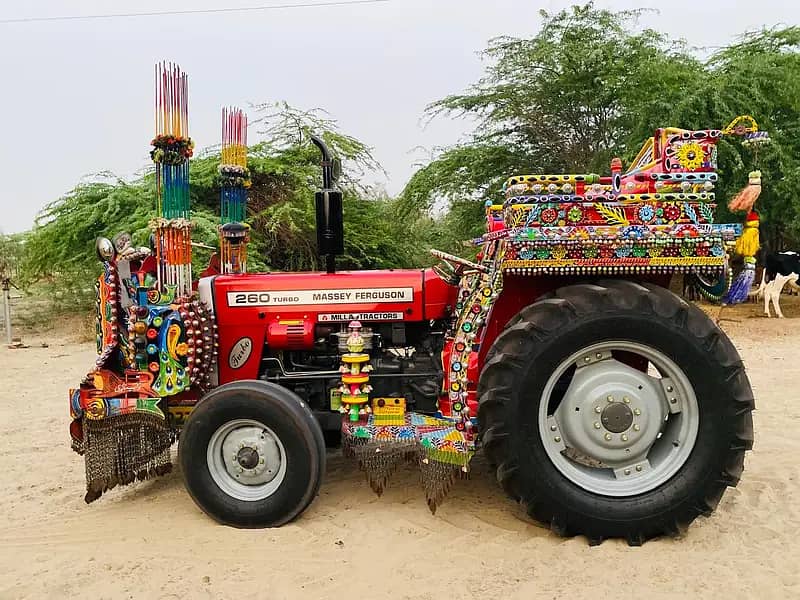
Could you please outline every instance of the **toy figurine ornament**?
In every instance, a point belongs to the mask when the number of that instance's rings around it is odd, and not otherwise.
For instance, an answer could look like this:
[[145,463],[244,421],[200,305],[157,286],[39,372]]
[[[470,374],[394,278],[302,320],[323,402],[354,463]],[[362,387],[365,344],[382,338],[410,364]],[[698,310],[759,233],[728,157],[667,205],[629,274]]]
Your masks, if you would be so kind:
[[349,323],[349,334],[345,342],[348,352],[341,356],[342,364],[339,370],[342,374],[341,397],[341,405],[340,412],[347,415],[350,422],[357,422],[371,412],[369,405],[369,393],[373,390],[369,383],[369,373],[373,368],[369,365],[370,355],[364,353],[364,339],[361,334],[362,324],[356,320]]
[[[192,272],[189,160],[195,146],[188,134],[188,79],[176,65],[156,67],[156,134],[152,143],[158,193],[150,249],[138,247],[126,232],[96,241],[103,270],[96,282],[97,356],[94,367],[69,395],[72,447],[84,456],[87,503],[114,487],[170,472],[172,445],[180,435],[178,455],[187,491],[202,510],[221,523],[242,527],[280,526],[298,517],[315,498],[325,474],[326,433],[340,432],[343,452],[357,461],[373,491],[381,495],[397,466],[408,462],[419,470],[427,506],[435,513],[456,479],[468,475],[473,454],[482,447],[504,488],[533,516],[561,535],[585,534],[593,544],[607,537],[624,537],[633,545],[663,534],[677,534],[697,516],[714,510],[726,487],[738,483],[746,450],[752,448],[752,393],[739,355],[704,313],[693,310],[666,288],[675,272],[715,279],[725,276],[731,233],[715,224],[716,146],[723,135],[739,135],[754,145],[764,141],[751,117],[737,119],[725,130],[657,129],[630,165],[614,158],[608,176],[591,173],[514,175],[505,182],[503,202],[485,204],[485,233],[472,240],[476,261],[433,250],[449,268],[337,271],[334,258],[344,252],[342,195],[333,176],[335,160],[322,137],[310,137],[322,155],[322,189],[314,195],[318,251],[327,258],[325,272],[248,274],[246,116],[238,109],[223,109],[223,128],[218,269],[210,265],[196,282]],[[749,188],[731,203],[750,215],[736,248],[748,259],[759,246],[754,205],[761,179],[754,172]],[[721,449],[717,452],[694,452],[696,447]]]

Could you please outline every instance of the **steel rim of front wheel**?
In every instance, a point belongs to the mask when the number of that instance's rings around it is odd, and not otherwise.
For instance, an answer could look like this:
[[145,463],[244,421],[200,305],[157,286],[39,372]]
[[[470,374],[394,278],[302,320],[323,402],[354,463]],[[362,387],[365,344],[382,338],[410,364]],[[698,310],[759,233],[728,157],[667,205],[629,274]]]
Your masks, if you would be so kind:
[[[560,363],[546,383],[539,408],[539,431],[547,456],[562,475],[585,490],[601,495],[617,497],[632,496],[653,490],[672,478],[685,463],[695,446],[699,425],[699,409],[694,389],[685,373],[673,360],[654,348],[633,341],[606,341],[586,347]],[[634,356],[647,360],[647,373],[623,363],[618,359]],[[561,396],[565,382],[568,386]]]
[[258,501],[269,497],[281,486],[286,475],[286,452],[281,440],[270,428],[255,420],[249,419],[237,419],[226,423],[219,427],[211,437],[207,449],[207,463],[212,479],[225,494],[241,501]]

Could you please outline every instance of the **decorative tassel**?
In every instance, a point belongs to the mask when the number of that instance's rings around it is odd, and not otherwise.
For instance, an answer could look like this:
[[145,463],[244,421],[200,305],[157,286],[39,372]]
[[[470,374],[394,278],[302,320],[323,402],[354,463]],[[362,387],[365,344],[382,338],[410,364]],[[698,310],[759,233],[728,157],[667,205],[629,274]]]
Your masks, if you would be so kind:
[[737,277],[723,300],[724,304],[737,304],[745,301],[748,297],[755,278],[756,254],[759,248],[759,221],[758,214],[751,210],[747,216],[742,234],[737,241],[735,249],[736,253],[744,257],[744,269]]
[[736,253],[746,258],[750,258],[754,257],[760,248],[759,237],[759,218],[756,212],[751,210],[748,214],[744,225],[743,232],[736,242],[735,249]]
[[723,303],[728,305],[741,303],[748,299],[755,278],[756,254],[760,248],[759,231],[759,215],[752,209],[761,192],[761,171],[754,171],[749,174],[748,185],[733,198],[728,206],[733,211],[748,211],[741,236],[736,240],[735,252],[744,258],[744,268],[733,283],[730,289],[723,299]]
[[743,270],[737,277],[730,289],[723,299],[723,304],[730,305],[741,303],[748,299],[755,277],[755,268],[756,262],[753,257],[745,258],[745,266]]
[[737,194],[730,202],[728,206],[731,211],[751,211],[761,192],[761,171],[754,171],[749,174],[748,185]]

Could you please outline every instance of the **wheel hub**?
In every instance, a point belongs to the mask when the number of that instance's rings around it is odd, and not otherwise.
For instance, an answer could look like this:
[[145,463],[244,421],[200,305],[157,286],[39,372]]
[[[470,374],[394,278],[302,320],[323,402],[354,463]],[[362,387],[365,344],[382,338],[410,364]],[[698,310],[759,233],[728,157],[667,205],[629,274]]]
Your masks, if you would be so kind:
[[246,469],[254,469],[259,463],[259,454],[256,448],[250,447],[246,447],[239,450],[237,454],[237,461],[239,465]]
[[[697,432],[697,403],[691,386],[682,370],[670,359],[655,349],[634,342],[620,341],[594,344],[564,360],[554,371],[545,387],[540,408],[540,430],[547,454],[559,470],[574,482],[591,491],[612,496],[632,495],[650,489],[673,474],[690,454]],[[612,352],[618,350],[628,356],[632,353],[647,360],[657,370],[657,377],[619,361]],[[563,391],[555,395],[557,387]]]
[[212,435],[208,443],[206,457],[210,475],[216,484],[228,495],[239,500],[248,501],[259,501],[273,494],[282,484],[287,472],[286,452],[280,439],[272,429],[253,419],[237,419],[223,424]]
[[615,360],[608,358],[576,369],[573,379],[553,419],[551,430],[560,432],[558,443],[587,457],[594,463],[611,467],[627,464],[644,455],[656,439],[667,410],[667,404],[662,392],[647,375]]
[[280,453],[274,437],[264,428],[249,426],[232,428],[226,432],[222,440],[221,449],[225,470],[230,477],[245,485],[260,485],[268,482],[275,478],[281,466]]
[[629,429],[633,422],[634,416],[633,412],[627,404],[615,402],[606,407],[601,414],[601,423],[606,430],[613,433],[620,433]]

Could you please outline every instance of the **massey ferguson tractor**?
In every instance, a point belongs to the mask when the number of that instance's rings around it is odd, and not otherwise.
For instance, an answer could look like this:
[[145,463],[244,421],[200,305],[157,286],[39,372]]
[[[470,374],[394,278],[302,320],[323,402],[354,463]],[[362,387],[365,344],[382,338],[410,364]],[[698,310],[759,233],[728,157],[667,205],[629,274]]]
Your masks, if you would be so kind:
[[[616,158],[609,174],[514,175],[505,183],[503,202],[486,202],[486,233],[472,242],[476,249],[473,261],[432,250],[441,263],[432,268],[365,271],[336,270],[335,256],[343,251],[342,195],[336,186],[334,160],[322,139],[312,139],[322,153],[323,187],[316,197],[319,254],[326,256],[326,272],[246,273],[247,225],[222,215],[218,272],[193,281],[186,269],[190,225],[188,207],[160,204],[150,248],[133,248],[128,236],[97,240],[104,271],[98,281],[98,361],[81,385],[70,393],[73,447],[86,457],[87,503],[114,487],[170,471],[170,446],[179,439],[178,457],[185,486],[199,507],[218,522],[239,527],[277,527],[298,517],[316,497],[325,473],[326,449],[340,437],[343,451],[360,465],[373,489],[380,494],[396,466],[409,461],[419,467],[429,506],[435,511],[455,479],[468,472],[473,453],[483,451],[505,493],[560,536],[584,535],[593,543],[618,536],[635,545],[655,536],[680,534],[697,516],[713,512],[727,486],[736,486],[753,439],[753,395],[741,358],[727,336],[703,312],[667,289],[676,272],[718,277],[727,262],[721,234],[713,228],[717,130],[690,130],[658,129],[627,170]],[[153,141],[171,161],[157,162],[160,186],[187,163],[188,136],[173,132],[173,139]],[[223,145],[223,196],[247,177],[245,162]],[[745,137],[757,131],[754,124],[734,132]]]

